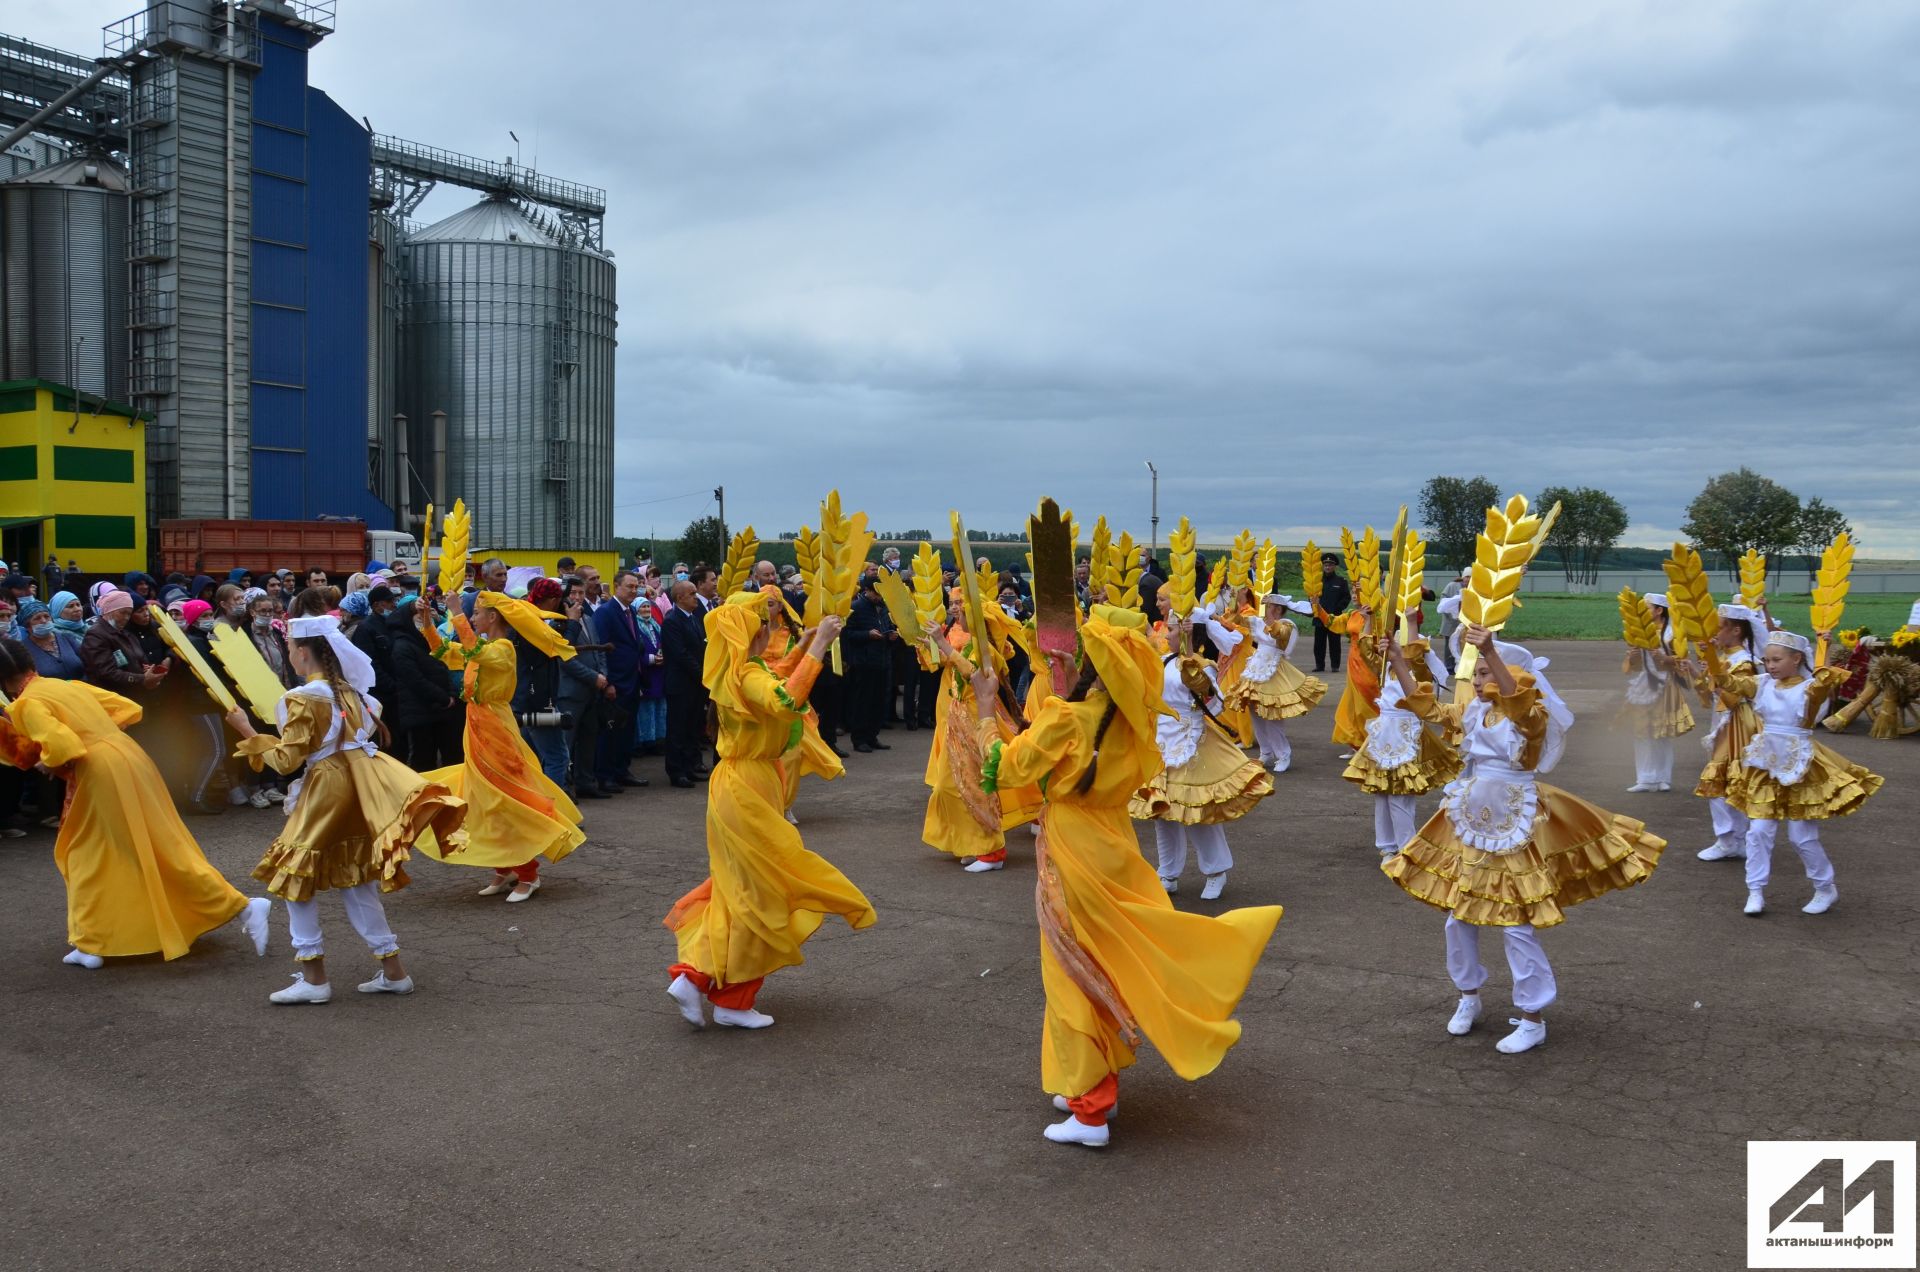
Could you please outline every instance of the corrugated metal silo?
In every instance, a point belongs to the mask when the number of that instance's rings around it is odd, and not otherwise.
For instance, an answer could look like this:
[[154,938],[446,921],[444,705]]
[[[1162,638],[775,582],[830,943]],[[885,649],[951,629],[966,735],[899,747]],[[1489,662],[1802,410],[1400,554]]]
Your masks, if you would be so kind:
[[408,242],[408,302],[404,340],[410,382],[403,391],[415,468],[430,471],[433,411],[448,415],[447,500],[460,495],[473,510],[475,547],[604,551],[612,549],[613,375],[615,271],[609,258],[559,240],[506,200],[491,198],[411,235]]
[[127,398],[127,183],[124,172],[104,159],[80,156],[16,176],[0,185],[0,379],[40,378],[64,384],[122,403]]
[[369,219],[368,304],[369,322],[366,425],[370,459],[370,483],[377,497],[397,509],[405,509],[407,501],[405,466],[409,459],[395,430],[395,414],[401,410],[398,397],[401,359],[401,323],[405,300],[402,271],[402,231],[396,219],[383,213],[376,213]]

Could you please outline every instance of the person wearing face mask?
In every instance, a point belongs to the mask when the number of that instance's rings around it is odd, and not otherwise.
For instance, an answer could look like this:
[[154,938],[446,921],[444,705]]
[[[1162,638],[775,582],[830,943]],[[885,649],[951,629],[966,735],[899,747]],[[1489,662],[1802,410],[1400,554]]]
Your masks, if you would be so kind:
[[139,634],[130,628],[135,602],[126,592],[112,588],[101,595],[97,604],[99,619],[81,641],[80,652],[87,680],[94,685],[140,702],[151,696],[167,675],[166,665],[149,663]]
[[[79,638],[57,628],[50,610],[38,600],[29,600],[21,608],[19,625],[25,637],[24,643],[41,677],[60,680],[79,680],[85,677],[79,650]],[[22,791],[37,808],[41,826],[59,827],[65,802],[64,784],[54,775],[35,772],[22,775]]]

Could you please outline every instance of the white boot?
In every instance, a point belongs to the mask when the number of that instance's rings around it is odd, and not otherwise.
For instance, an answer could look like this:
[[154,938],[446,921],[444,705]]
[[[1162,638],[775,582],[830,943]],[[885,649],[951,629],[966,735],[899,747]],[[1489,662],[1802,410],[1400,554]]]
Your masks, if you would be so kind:
[[1080,1122],[1077,1117],[1070,1116],[1063,1121],[1049,1126],[1043,1131],[1046,1138],[1054,1143],[1075,1144],[1092,1148],[1106,1147],[1109,1141],[1109,1128],[1105,1125],[1093,1126]]
[[331,984],[313,985],[301,975],[295,974],[291,986],[269,995],[270,1003],[283,1005],[312,1004],[324,1004],[331,1000]]
[[749,1029],[762,1029],[775,1023],[773,1017],[753,1009],[734,1009],[715,1006],[713,1010],[713,1022],[718,1025]]
[[[1052,1100],[1053,1108],[1066,1114],[1071,1112],[1070,1102],[1067,1097],[1060,1095],[1053,1095]],[[1110,1122],[1117,1119],[1118,1113],[1118,1101],[1107,1110],[1107,1120]]]
[[1482,1013],[1483,1007],[1480,994],[1462,994],[1454,1012],[1447,1025],[1448,1033],[1455,1036],[1463,1036],[1470,1032]]
[[65,964],[77,966],[92,970],[100,968],[104,962],[103,958],[74,948],[61,960]]
[[704,1011],[704,996],[685,974],[681,973],[675,977],[668,987],[667,993],[676,1003],[683,1018],[695,1028],[704,1028],[706,1021]]
[[1207,876],[1200,898],[1205,901],[1217,900],[1223,892],[1227,879],[1227,874],[1223,872],[1219,874]]
[[1763,890],[1753,889],[1749,891],[1743,913],[1749,916],[1756,916],[1761,914],[1765,911],[1764,895]]
[[266,898],[253,898],[248,901],[242,916],[243,930],[253,942],[257,956],[264,956],[267,951],[269,936],[268,920],[271,910],[271,902]]
[[1827,912],[1838,898],[1837,886],[1829,885],[1817,886],[1810,901],[1801,911],[1806,914],[1815,915]]
[[1496,1044],[1496,1050],[1506,1054],[1518,1054],[1543,1044],[1546,1040],[1547,1030],[1544,1021],[1532,1021],[1521,1018],[1510,1018],[1509,1023],[1516,1026],[1515,1030]]

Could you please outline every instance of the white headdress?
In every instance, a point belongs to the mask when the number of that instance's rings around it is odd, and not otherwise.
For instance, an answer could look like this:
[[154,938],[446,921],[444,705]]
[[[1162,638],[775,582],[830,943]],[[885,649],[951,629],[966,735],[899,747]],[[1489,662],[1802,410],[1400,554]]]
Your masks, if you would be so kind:
[[[1502,663],[1525,672],[1532,677],[1548,718],[1548,725],[1540,759],[1534,770],[1538,773],[1550,773],[1564,755],[1565,735],[1576,720],[1569,707],[1558,694],[1545,674],[1551,660],[1533,654],[1523,646],[1495,639],[1494,654]],[[1457,659],[1462,647],[1463,630],[1456,630],[1449,643]]]
[[1815,656],[1813,643],[1806,637],[1784,629],[1778,629],[1768,633],[1765,642],[1765,646],[1779,646],[1794,650],[1802,655],[1804,669],[1810,674],[1814,666]]
[[295,639],[321,638],[326,641],[340,664],[345,680],[356,692],[365,697],[370,695],[375,682],[375,671],[370,657],[356,646],[341,632],[338,618],[331,615],[294,618],[288,621],[288,636]]
[[1276,592],[1266,595],[1263,599],[1263,604],[1279,605],[1286,609],[1299,614],[1308,615],[1312,613],[1312,605],[1308,602],[1295,600],[1289,595]]
[[1749,624],[1750,639],[1745,643],[1749,654],[1757,655],[1759,651],[1753,647],[1752,635],[1755,625],[1763,622],[1764,616],[1758,611],[1737,603],[1724,603],[1717,606],[1717,614],[1721,619],[1745,622]]

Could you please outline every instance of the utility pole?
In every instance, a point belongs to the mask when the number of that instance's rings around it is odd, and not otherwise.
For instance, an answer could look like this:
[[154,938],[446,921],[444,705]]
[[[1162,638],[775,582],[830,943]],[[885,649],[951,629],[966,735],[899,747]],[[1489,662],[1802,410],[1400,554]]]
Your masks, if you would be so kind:
[[1151,534],[1150,555],[1157,558],[1157,528],[1158,524],[1157,503],[1157,469],[1152,461],[1145,461],[1151,476],[1151,510],[1150,514]]
[[724,485],[715,487],[713,494],[718,506],[718,517],[720,524],[720,539],[723,556],[730,541],[726,521],[724,498]]

